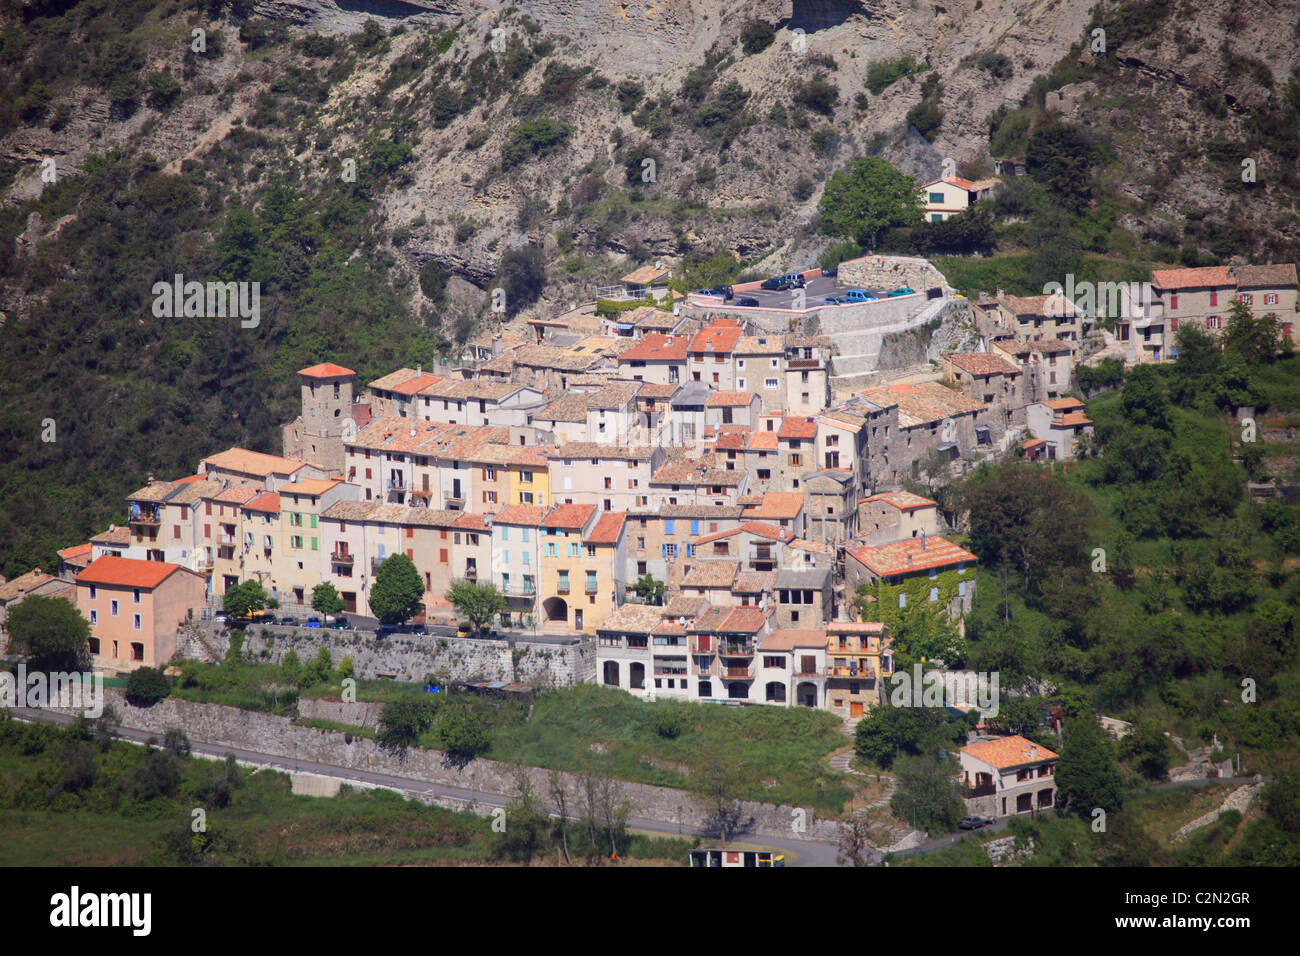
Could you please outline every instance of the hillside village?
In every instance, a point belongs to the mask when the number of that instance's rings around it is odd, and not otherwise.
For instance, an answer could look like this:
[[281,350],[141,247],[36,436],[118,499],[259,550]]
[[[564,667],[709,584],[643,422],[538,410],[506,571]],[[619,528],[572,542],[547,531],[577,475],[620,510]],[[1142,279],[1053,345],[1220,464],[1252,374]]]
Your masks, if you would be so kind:
[[[978,462],[1011,457],[1067,462],[1088,449],[1092,423],[1074,385],[1078,363],[1118,355],[1131,364],[1172,358],[1162,339],[1184,321],[1217,330],[1231,300],[1280,317],[1292,337],[1298,290],[1294,265],[1156,271],[1140,311],[1101,333],[1097,318],[1060,294],[962,299],[941,284],[811,308],[735,306],[746,288],[673,295],[663,285],[668,268],[640,268],[590,306],[530,326],[529,340],[500,331],[469,342],[462,364],[398,369],[366,384],[341,363],[325,362],[299,370],[302,414],[283,426],[280,454],[231,447],[203,457],[192,475],[148,480],[128,498],[129,520],[61,553],[57,575],[35,570],[0,586],[6,606],[30,594],[64,595],[90,620],[93,666],[114,674],[179,658],[195,622],[210,624],[230,588],[257,581],[290,625],[307,624],[316,585],[333,584],[347,617],[374,626],[370,600],[381,564],[397,554],[411,559],[425,591],[414,631],[459,620],[446,592],[457,580],[494,585],[506,601],[491,631],[515,643],[563,640],[577,647],[575,668],[551,676],[551,683],[595,682],[643,697],[824,708],[852,723],[882,701],[893,666],[893,642],[882,609],[932,602],[958,624],[974,597],[976,556],[953,541],[963,517],[904,485],[960,475]],[[837,339],[968,306],[981,349],[946,354],[929,375],[859,387],[859,376],[840,373]],[[800,284],[853,281],[878,287],[891,276],[930,280],[938,275],[922,260],[869,257],[840,264],[837,277],[803,272]]]

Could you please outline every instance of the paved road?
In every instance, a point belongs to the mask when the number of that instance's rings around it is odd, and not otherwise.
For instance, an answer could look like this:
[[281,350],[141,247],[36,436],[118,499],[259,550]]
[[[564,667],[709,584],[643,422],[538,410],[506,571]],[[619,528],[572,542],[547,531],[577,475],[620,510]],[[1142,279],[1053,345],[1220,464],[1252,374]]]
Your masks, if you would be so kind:
[[[241,763],[289,772],[303,772],[338,778],[344,781],[392,789],[409,794],[422,794],[473,802],[491,807],[504,806],[508,799],[502,794],[432,783],[428,781],[274,755],[214,744],[189,736],[194,753],[219,759],[232,752]],[[836,849],[833,845],[810,840],[778,839],[741,834],[735,840],[783,851],[789,866],[835,866]],[[647,818],[631,817],[629,823],[630,828],[675,836],[710,836],[705,831]],[[15,716],[27,720],[41,720],[68,726],[73,720],[72,716],[30,709],[14,709]],[[119,728],[116,737],[143,744],[152,735],[128,728]]]
[[[803,308],[813,308],[820,305],[823,298],[832,296],[841,297],[850,286],[841,285],[836,277],[817,277],[807,281],[803,290],[769,291],[759,289],[735,293],[735,298],[721,305],[727,308],[736,308],[736,299],[743,297],[753,297],[759,301],[759,307],[769,309],[792,309],[799,292],[803,293]],[[882,300],[891,289],[875,288],[866,289]],[[717,300],[700,297],[697,301],[706,305]]]

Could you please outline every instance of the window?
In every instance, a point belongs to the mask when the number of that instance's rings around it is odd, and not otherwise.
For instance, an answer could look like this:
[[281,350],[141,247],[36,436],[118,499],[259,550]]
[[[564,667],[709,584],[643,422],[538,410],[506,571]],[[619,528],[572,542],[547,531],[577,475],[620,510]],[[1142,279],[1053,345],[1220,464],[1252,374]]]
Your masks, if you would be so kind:
[[139,588],[135,588],[133,591],[133,603],[137,604],[141,603],[141,597]]
[[530,471],[520,471],[520,483],[531,484],[533,479],[533,473]]
[[790,465],[796,467],[801,466],[801,455],[793,452],[790,456]]
[[1217,290],[1212,290],[1210,293],[1210,301],[1209,303],[1211,307],[1217,307],[1218,303],[1218,294]]
[[588,545],[586,548],[586,553],[587,557],[592,558],[596,557],[596,547],[593,545]]
[[1207,329],[1220,329],[1220,317],[1216,315],[1211,315],[1206,317],[1206,325]]
[[777,389],[779,386],[779,380],[775,378],[765,378],[764,383],[764,388],[770,390]]
[[131,645],[131,659],[134,661],[144,661],[144,648],[142,643],[134,642]]
[[[93,625],[97,624],[97,611],[93,609],[90,612],[90,623]],[[97,649],[91,649],[96,653],[98,653]]]
[[742,391],[746,389],[745,378],[737,378],[737,388]]
[[111,601],[110,610],[111,616],[118,616],[118,601],[115,599]]
[[1266,293],[1264,299],[1265,305],[1274,305],[1278,303],[1278,295],[1275,293]]
[[665,535],[674,535],[674,519],[665,519]]
[[1178,294],[1172,294],[1170,298],[1170,306],[1171,310],[1176,310],[1178,307]]
[[597,590],[597,572],[593,570],[586,571],[586,591],[589,593],[595,593]]
[[944,196],[942,192],[930,192],[928,202],[931,204],[942,204],[944,201]]
[[141,615],[137,613],[133,615],[133,630],[141,630]]
[[314,535],[311,539],[311,550],[318,550],[318,538]]
[[508,541],[508,528],[504,525],[500,527],[500,541]]
[[175,525],[177,526],[173,526],[173,539],[180,539],[180,529],[179,525]]
[[562,570],[558,572],[557,587],[557,591],[561,593],[568,593],[569,589],[569,574],[567,570]]
[[1252,294],[1248,293],[1240,293],[1239,299],[1243,304],[1250,305],[1253,303],[1253,298]]

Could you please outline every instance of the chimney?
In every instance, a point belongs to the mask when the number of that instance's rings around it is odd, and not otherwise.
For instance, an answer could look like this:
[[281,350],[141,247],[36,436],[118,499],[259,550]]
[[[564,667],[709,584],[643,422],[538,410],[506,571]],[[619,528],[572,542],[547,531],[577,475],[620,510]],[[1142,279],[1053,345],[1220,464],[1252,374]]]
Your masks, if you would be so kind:
[[907,556],[907,563],[910,567],[913,563],[913,558],[910,552]]
[[923,530],[921,540],[921,549],[922,551],[926,550],[926,534]]
[[155,477],[154,473],[149,473],[147,479],[147,484],[151,484],[155,482]]
[[422,364],[417,364],[417,378],[422,377]]

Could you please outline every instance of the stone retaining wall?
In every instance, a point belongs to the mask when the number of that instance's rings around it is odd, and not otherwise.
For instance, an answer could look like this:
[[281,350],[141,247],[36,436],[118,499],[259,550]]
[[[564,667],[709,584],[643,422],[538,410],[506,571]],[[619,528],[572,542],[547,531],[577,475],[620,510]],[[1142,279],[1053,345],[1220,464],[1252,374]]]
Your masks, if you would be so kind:
[[[121,689],[105,688],[106,705],[117,710],[120,726],[163,737],[169,728],[180,727],[197,742],[240,749],[273,756],[410,778],[416,791],[422,781],[487,793],[510,794],[517,788],[513,768],[493,760],[475,759],[461,769],[447,764],[441,752],[417,749],[398,755],[382,750],[374,740],[355,736],[349,743],[342,733],[295,725],[289,718],[231,707],[166,698],[148,709],[128,704]],[[833,821],[817,820],[811,808],[796,815],[798,808],[744,801],[742,820],[753,822],[744,830],[750,835],[835,841],[839,829]],[[618,784],[632,808],[632,815],[688,827],[702,827],[704,815],[687,792],[619,780]],[[547,770],[523,768],[538,795],[547,793]],[[564,777],[576,799],[578,778],[565,772]],[[793,823],[802,816],[805,831],[795,832]],[[427,801],[450,805],[441,798]]]

